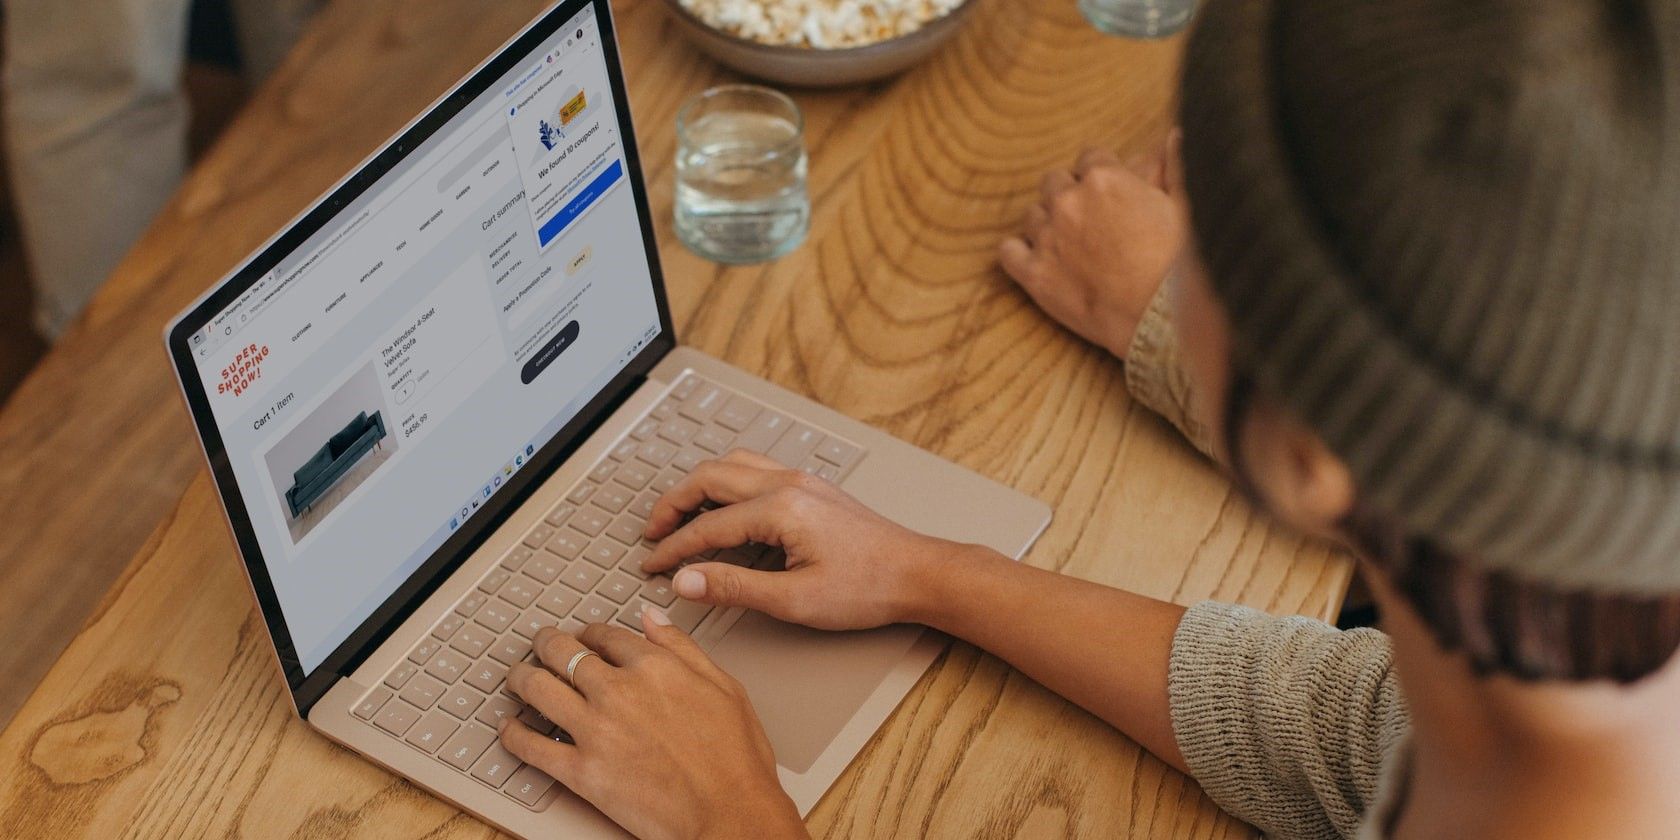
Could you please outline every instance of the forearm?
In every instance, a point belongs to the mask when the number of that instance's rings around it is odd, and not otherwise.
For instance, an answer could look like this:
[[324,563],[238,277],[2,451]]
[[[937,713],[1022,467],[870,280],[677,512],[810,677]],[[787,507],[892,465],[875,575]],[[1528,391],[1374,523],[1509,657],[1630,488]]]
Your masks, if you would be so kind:
[[1173,767],[1187,769],[1173,733],[1168,694],[1168,666],[1173,636],[1185,609],[1177,605],[1012,562],[996,552],[977,546],[961,546],[928,563],[915,587],[922,596],[913,601],[913,619],[986,649],[1057,693],[1108,722]]

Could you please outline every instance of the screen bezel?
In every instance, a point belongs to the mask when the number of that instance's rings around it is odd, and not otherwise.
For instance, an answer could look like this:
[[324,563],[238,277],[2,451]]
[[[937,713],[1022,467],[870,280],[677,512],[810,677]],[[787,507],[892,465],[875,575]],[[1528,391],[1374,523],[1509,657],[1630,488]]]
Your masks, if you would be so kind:
[[[633,125],[609,0],[561,0],[543,13],[417,118],[185,313],[167,330],[167,348],[295,706],[302,717],[341,676],[350,673],[485,541],[635,389],[676,342]],[[622,136],[627,179],[633,194],[658,309],[660,333],[509,480],[507,484],[463,524],[312,671],[303,671],[221,436],[188,341],[218,313],[322,229],[502,77],[522,64],[567,22],[593,6]]]

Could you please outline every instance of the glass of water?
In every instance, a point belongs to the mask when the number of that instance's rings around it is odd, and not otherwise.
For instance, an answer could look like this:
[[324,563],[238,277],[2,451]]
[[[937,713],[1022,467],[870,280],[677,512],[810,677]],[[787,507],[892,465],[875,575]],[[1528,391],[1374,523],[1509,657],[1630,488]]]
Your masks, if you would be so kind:
[[678,235],[689,248],[707,259],[734,264],[769,261],[788,253],[804,239],[809,228],[810,206],[807,189],[808,162],[803,137],[803,116],[794,101],[778,91],[751,85],[727,85],[711,88],[687,102],[678,113],[677,128],[675,225]]
[[1196,5],[1195,0],[1079,0],[1079,8],[1090,23],[1100,31],[1113,35],[1142,38],[1156,38],[1169,36],[1183,29],[1189,22]]

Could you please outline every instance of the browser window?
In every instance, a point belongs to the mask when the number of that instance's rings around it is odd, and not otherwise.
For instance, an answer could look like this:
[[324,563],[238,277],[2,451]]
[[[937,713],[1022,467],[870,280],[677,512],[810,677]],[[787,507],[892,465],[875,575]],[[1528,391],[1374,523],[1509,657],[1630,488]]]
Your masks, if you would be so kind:
[[189,344],[302,667],[310,672],[659,333],[659,315],[597,21],[587,9],[489,89],[208,324]]

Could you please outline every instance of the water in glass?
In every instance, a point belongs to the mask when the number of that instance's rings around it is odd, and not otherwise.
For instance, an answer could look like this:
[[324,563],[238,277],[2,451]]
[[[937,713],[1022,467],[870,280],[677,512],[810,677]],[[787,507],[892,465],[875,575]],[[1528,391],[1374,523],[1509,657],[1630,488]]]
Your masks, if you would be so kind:
[[1165,37],[1177,33],[1187,25],[1195,8],[1195,0],[1079,0],[1079,7],[1089,22],[1102,32],[1114,35],[1143,38]]
[[676,230],[684,243],[704,257],[726,263],[763,262],[783,255],[798,245],[808,232],[810,210],[806,183],[808,166],[798,109],[787,97],[766,89],[747,86],[728,86],[708,91],[687,105],[679,115],[675,215]]

